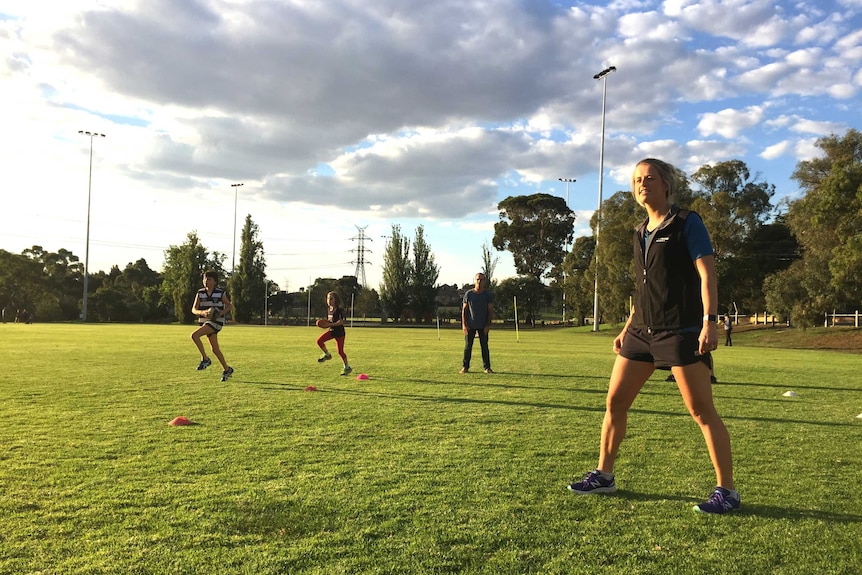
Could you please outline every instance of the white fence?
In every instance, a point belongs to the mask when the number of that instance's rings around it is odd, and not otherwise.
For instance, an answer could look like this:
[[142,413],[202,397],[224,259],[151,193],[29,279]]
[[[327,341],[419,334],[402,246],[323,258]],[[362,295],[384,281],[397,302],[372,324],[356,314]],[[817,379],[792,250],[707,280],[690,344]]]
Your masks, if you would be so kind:
[[[859,328],[862,324],[862,313],[858,310],[853,313],[824,313],[824,327],[849,326]],[[774,325],[782,323],[775,315],[764,312],[764,314],[745,315],[737,314],[731,314],[732,322],[735,325]]]
[[852,325],[856,328],[860,328],[860,311],[856,309],[855,313],[842,314],[833,312],[832,314],[824,313],[824,327],[833,327],[839,325]]

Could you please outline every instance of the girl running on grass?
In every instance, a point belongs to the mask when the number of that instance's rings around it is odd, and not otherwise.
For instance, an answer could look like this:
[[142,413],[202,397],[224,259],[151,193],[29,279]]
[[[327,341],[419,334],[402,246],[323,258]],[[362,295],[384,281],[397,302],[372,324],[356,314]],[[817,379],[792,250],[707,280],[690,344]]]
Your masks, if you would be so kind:
[[211,360],[206,353],[202,340],[205,335],[208,339],[214,355],[216,356],[223,368],[222,381],[227,381],[234,371],[227,363],[220,349],[218,338],[218,334],[225,325],[225,314],[232,310],[232,305],[226,293],[218,284],[218,273],[212,270],[204,272],[202,280],[203,287],[197,291],[191,312],[198,316],[200,327],[192,333],[191,338],[201,354],[201,360],[197,369],[204,370],[212,364]]
[[345,376],[352,372],[344,349],[345,333],[344,321],[345,317],[338,294],[335,292],[329,292],[326,297],[328,306],[327,323],[326,330],[318,337],[316,342],[322,352],[317,362],[323,363],[333,358],[328,350],[325,342],[335,339],[337,347],[337,352],[343,362],[343,369],[340,375]]

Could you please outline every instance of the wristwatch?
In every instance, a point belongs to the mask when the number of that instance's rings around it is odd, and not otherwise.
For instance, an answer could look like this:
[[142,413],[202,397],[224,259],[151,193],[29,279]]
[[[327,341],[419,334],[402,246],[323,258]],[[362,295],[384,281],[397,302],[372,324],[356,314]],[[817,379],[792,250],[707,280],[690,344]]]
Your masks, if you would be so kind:
[[718,316],[714,314],[707,314],[702,317],[703,321],[717,322],[718,320]]

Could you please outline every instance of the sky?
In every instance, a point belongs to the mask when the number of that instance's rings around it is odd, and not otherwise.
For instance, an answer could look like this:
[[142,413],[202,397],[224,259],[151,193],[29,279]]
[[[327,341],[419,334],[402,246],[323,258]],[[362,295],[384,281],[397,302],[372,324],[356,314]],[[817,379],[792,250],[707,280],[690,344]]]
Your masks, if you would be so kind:
[[[498,203],[508,196],[547,193],[565,198],[576,213],[575,236],[590,235],[589,220],[601,199],[625,189],[635,161],[657,156],[691,173],[705,164],[741,159],[758,179],[776,186],[774,203],[799,197],[792,173],[798,162],[819,155],[816,139],[862,127],[862,0],[695,0],[584,2],[537,0],[0,0],[0,110],[3,213],[0,248],[17,253],[36,244],[51,252],[66,248],[85,261],[89,215],[89,273],[145,259],[152,269],[162,270],[166,248],[181,245],[193,230],[207,249],[225,254],[228,271],[238,258],[239,238],[247,214],[258,226],[270,280],[293,292],[317,279],[355,274],[362,258],[367,287],[379,289],[386,243],[394,224],[411,240],[420,225],[440,269],[439,283],[467,285],[482,266],[482,246],[491,244]],[[499,251],[494,277],[500,279],[516,274],[511,254]],[[596,81],[593,76],[612,65],[617,70]]]

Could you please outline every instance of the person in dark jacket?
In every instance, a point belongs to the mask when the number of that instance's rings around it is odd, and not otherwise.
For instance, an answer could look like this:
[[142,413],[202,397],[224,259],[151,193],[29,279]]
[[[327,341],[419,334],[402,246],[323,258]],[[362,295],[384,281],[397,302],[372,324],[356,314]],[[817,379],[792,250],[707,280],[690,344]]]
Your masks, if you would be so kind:
[[723,322],[725,334],[725,346],[732,346],[732,335],[733,326],[732,321],[729,314],[725,314],[723,318]]
[[633,243],[637,286],[635,303],[626,325],[614,341],[613,348],[617,355],[610,380],[602,429],[598,467],[568,487],[575,494],[612,493],[616,491],[614,463],[625,434],[629,409],[647,380],[657,368],[670,368],[688,410],[702,431],[717,478],[717,487],[707,501],[693,507],[696,512],[718,514],[740,509],[740,498],[734,487],[730,438],[727,430],[714,405],[710,376],[711,354],[717,347],[717,286],[714,255],[707,230],[697,213],[681,209],[672,203],[675,180],[675,168],[657,159],[644,159],[635,166],[630,187],[637,203],[646,210],[647,218],[635,231]]

